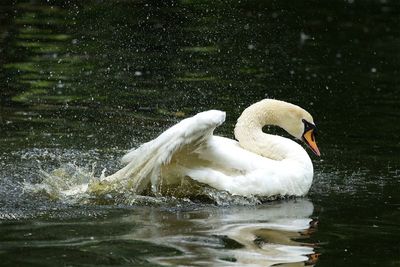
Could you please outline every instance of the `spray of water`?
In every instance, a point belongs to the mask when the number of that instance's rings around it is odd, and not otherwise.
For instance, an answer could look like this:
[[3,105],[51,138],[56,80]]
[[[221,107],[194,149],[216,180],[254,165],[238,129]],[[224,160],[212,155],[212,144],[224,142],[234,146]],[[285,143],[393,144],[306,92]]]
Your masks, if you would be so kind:
[[162,203],[181,203],[179,202],[213,203],[221,206],[228,205],[253,205],[261,203],[262,199],[255,196],[251,197],[236,196],[232,195],[227,192],[217,190],[196,182],[186,177],[183,178],[178,186],[169,186],[161,184],[157,192],[153,193],[150,189],[142,195],[138,195],[129,184],[129,179],[110,182],[103,179],[105,175],[105,168],[99,177],[96,177],[96,163],[80,166],[75,163],[61,164],[58,168],[48,171],[39,168],[39,174],[42,179],[39,183],[24,182],[24,190],[30,193],[44,195],[51,199],[74,204],[94,203],[95,204],[125,204],[129,205],[138,204],[145,204],[158,205]]

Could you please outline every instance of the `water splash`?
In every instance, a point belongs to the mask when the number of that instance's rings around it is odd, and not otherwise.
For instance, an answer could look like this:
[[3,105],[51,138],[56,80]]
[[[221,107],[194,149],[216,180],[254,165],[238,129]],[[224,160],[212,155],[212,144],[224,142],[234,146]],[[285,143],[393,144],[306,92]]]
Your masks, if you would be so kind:
[[43,180],[39,183],[35,184],[28,182],[23,183],[26,191],[38,194],[44,194],[53,199],[59,199],[70,202],[87,196],[87,192],[88,186],[92,181],[96,180],[95,175],[95,163],[91,166],[80,167],[74,163],[67,163],[54,170],[48,172],[40,168],[39,173]]
[[74,163],[62,163],[58,168],[48,171],[39,167],[38,174],[41,178],[40,183],[26,182],[23,183],[24,191],[27,193],[45,196],[52,200],[59,200],[66,203],[73,204],[101,204],[116,205],[120,204],[129,205],[156,205],[167,204],[178,205],[192,203],[215,204],[219,206],[242,205],[256,205],[271,200],[254,196],[249,197],[232,195],[227,192],[218,190],[192,180],[189,178],[183,178],[180,184],[174,187],[160,186],[159,191],[154,194],[150,189],[143,195],[138,195],[129,185],[129,179],[111,182],[104,180],[106,170],[104,168],[100,176],[96,176],[96,163],[87,164],[82,166],[77,165],[74,161]]

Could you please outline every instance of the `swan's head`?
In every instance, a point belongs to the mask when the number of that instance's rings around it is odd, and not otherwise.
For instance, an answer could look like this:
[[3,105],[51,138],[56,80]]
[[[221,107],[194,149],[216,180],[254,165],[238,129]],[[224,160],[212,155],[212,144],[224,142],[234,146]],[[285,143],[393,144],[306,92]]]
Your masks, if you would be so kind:
[[317,155],[320,156],[320,152],[315,141],[316,127],[312,117],[307,111],[298,106],[283,101],[272,99],[264,99],[252,105],[243,111],[242,115],[239,118],[235,128],[235,136],[237,140],[242,143],[248,138],[249,129],[259,128],[265,125],[275,125],[281,127],[294,137],[305,142],[308,147]]
[[296,138],[303,141],[316,155],[320,156],[320,152],[316,143],[315,137],[317,130],[316,126],[311,115],[306,111],[298,106],[287,103],[281,110],[283,111],[280,117],[280,126],[286,130],[290,134]]

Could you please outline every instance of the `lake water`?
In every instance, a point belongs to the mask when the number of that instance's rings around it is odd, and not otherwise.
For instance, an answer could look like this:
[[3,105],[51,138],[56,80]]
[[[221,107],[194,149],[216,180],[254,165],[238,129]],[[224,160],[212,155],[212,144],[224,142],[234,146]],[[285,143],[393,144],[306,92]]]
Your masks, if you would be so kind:
[[[394,0],[264,1],[6,1],[0,3],[0,260],[3,266],[156,266],[160,265],[181,266],[400,266],[400,26],[400,2]],[[128,198],[73,200],[27,191],[26,184],[41,184],[45,175],[61,169],[77,177],[82,173],[99,176],[105,167],[110,174],[120,168],[119,158],[129,149],[153,138],[183,118],[208,109],[222,109],[228,114],[226,123],[218,128],[217,134],[233,138],[233,128],[237,118],[245,107],[264,98],[276,98],[298,104],[312,113],[319,129],[318,142],[323,157],[313,157],[315,175],[312,188],[305,198],[267,202],[230,196],[224,192],[207,191],[208,199],[190,199],[139,196]]]

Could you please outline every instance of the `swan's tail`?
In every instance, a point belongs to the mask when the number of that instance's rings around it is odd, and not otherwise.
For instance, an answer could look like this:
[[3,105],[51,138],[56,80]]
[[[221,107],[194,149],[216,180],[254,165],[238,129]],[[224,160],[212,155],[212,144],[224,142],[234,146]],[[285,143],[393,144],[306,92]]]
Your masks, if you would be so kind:
[[168,164],[173,156],[185,146],[190,144],[194,148],[211,136],[215,128],[224,122],[225,118],[225,112],[214,110],[203,112],[191,117],[183,120],[167,130],[155,139],[142,145],[138,149],[133,149],[123,156],[122,162],[127,164],[126,166],[112,175],[104,178],[102,182],[124,186],[138,194],[144,191],[150,184],[153,193],[157,193],[160,182],[160,172],[163,165]]

